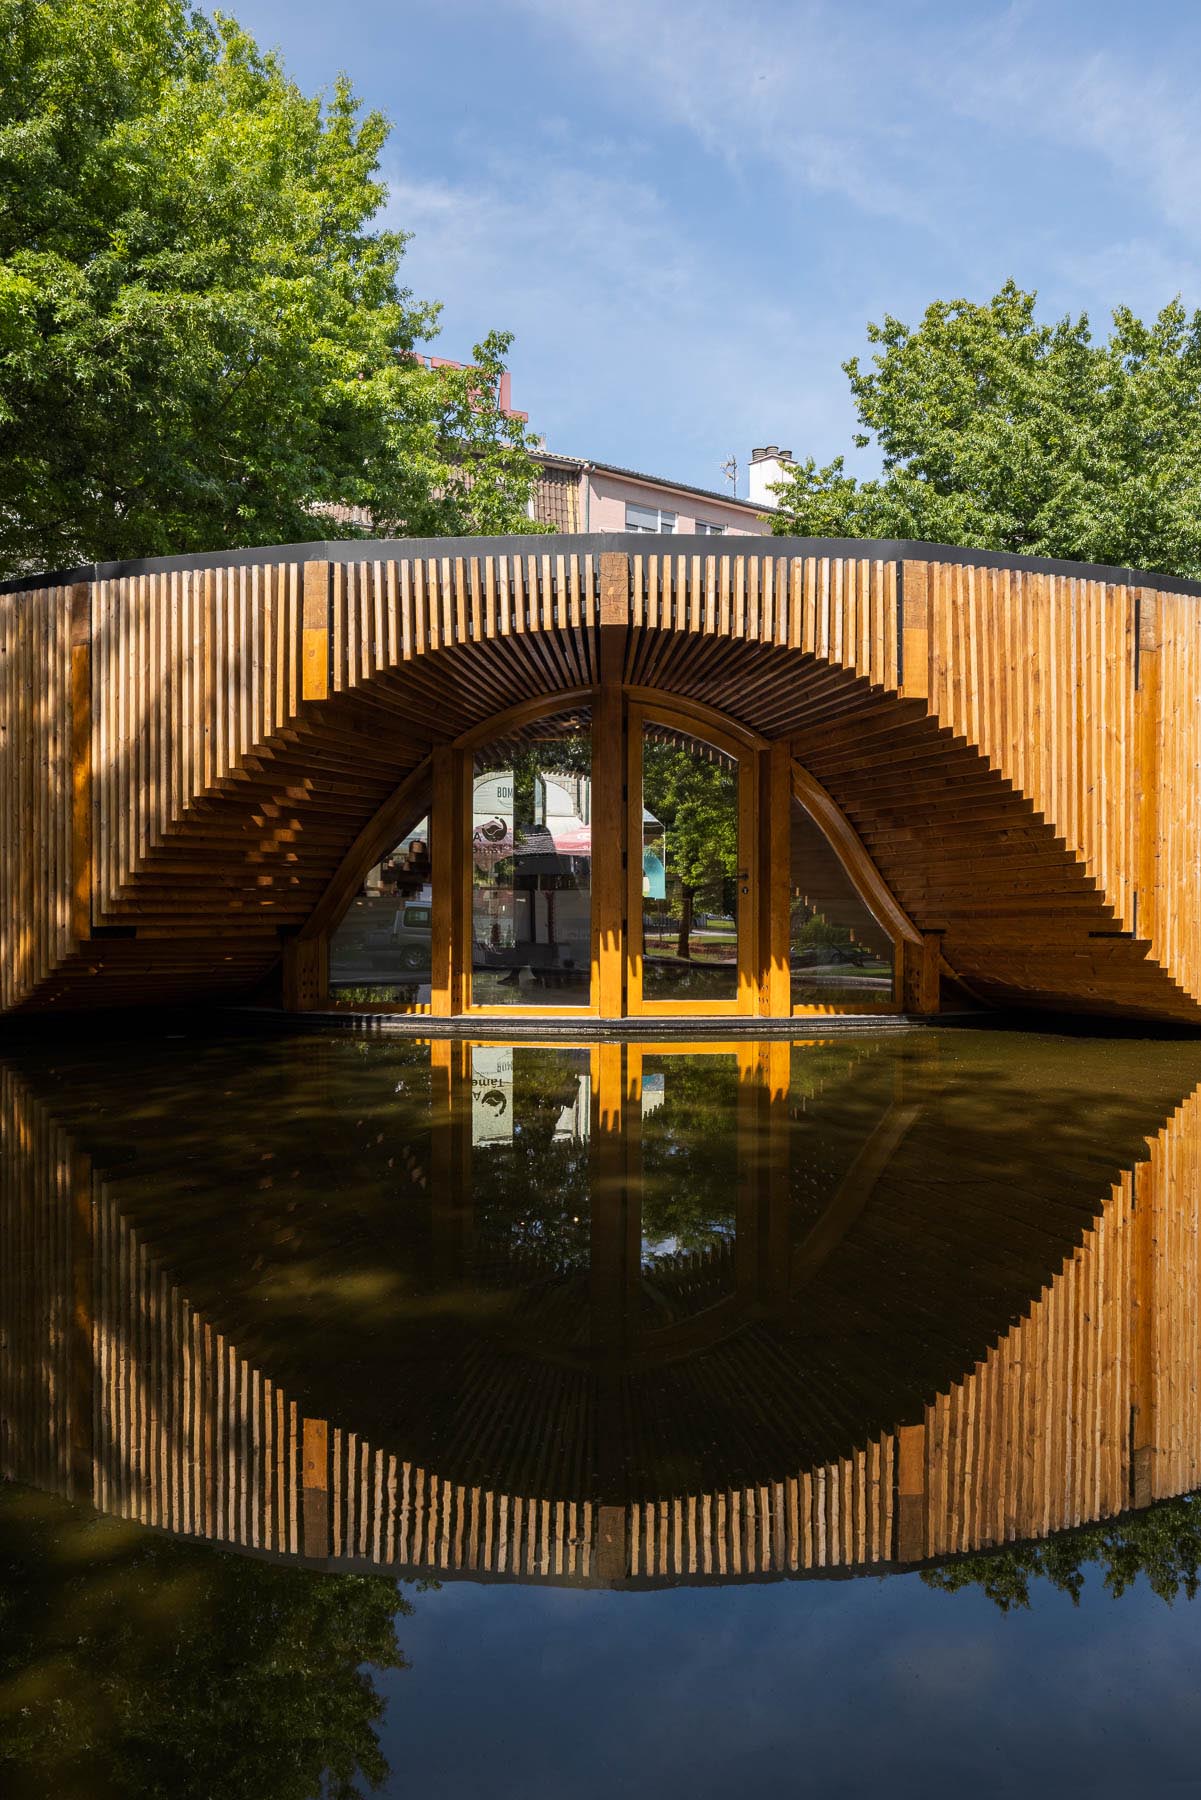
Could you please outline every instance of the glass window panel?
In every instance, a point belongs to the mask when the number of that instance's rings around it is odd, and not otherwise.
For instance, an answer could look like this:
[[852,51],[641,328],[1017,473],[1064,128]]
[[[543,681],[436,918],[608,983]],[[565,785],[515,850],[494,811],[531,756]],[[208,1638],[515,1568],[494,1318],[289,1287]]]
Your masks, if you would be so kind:
[[738,895],[739,809],[737,760],[698,738],[648,723],[643,731],[643,846],[643,992],[645,1000],[734,1000],[738,992]]
[[582,709],[536,723],[525,731],[482,748],[474,759],[472,837],[472,1000],[475,1005],[547,1006],[588,1005],[591,986],[591,714]]
[[332,998],[342,1003],[411,1006],[430,1001],[432,884],[430,819],[423,816],[367,874],[359,892],[329,942],[329,985]]
[[792,798],[790,954],[792,1004],[821,1005],[851,1012],[892,1000],[894,978],[894,945],[891,937],[864,904],[824,832],[796,797]]

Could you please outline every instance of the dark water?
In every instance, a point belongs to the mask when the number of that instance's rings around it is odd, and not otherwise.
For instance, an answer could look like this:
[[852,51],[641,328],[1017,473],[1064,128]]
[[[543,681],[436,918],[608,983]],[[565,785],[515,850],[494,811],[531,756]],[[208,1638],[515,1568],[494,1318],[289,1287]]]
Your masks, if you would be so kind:
[[740,1045],[507,1046],[308,1036],[11,1047],[0,1076],[0,1792],[67,1795],[570,1794],[1194,1792],[1201,1488],[1201,1044],[946,1031]]

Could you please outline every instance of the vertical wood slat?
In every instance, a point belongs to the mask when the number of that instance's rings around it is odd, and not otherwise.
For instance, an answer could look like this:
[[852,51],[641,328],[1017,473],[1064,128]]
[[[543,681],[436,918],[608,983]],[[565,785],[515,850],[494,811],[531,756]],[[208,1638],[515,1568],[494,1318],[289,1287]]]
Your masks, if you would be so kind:
[[75,807],[72,762],[72,624],[84,602],[69,587],[50,588],[0,596],[0,1010],[16,1005],[70,950],[75,909],[73,842]]
[[[1019,784],[1096,879],[1121,931],[1136,932],[1186,992],[1201,998],[1201,910],[1196,905],[1201,825],[1201,716],[1198,648],[1201,613],[1194,598],[1070,576],[937,564],[905,564],[900,594],[893,561],[784,555],[773,545],[705,552],[634,555],[633,658],[654,673],[667,629],[687,633],[671,655],[691,669],[706,638],[738,635],[827,657],[884,689],[917,695],[924,660],[934,713]],[[469,561],[448,556],[393,561],[184,570],[99,581],[91,589],[93,918],[102,925],[146,855],[203,795],[234,779],[250,749],[294,720],[305,699],[365,683],[404,660],[505,633],[550,671],[595,675],[596,559],[533,553]],[[65,588],[0,596],[0,731],[19,738],[0,778],[0,1007],[11,1006],[38,984],[82,935],[81,883],[64,912],[64,862],[82,810],[68,827],[63,769],[72,713],[58,609],[69,604]],[[1144,643],[1142,620],[1156,614],[1160,641]],[[498,691],[478,675],[481,715]],[[327,634],[305,652],[305,630]],[[1136,680],[1144,649],[1146,683]]]
[[[920,628],[908,598],[920,580],[928,589],[932,711],[940,722],[978,748],[994,768],[1014,781],[1093,874],[1125,930],[1133,929],[1133,881],[1129,850],[1135,802],[1135,593],[1130,587],[1068,577],[942,563],[906,566],[906,692],[910,691],[909,658],[921,655]],[[1017,655],[1009,627],[1017,621]]]

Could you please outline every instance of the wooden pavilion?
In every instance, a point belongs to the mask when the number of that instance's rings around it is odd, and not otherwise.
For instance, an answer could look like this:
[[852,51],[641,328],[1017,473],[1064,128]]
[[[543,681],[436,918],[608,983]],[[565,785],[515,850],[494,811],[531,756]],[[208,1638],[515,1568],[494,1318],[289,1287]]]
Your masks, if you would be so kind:
[[[320,543],[94,568],[7,585],[0,608],[0,1012],[227,1001],[272,994],[293,1010],[345,1005],[429,1014],[615,1020],[667,1012],[765,1020],[815,1012],[936,1014],[945,999],[1201,1024],[1201,585],[1133,572],[915,544],[774,539],[653,543],[640,536]],[[651,955],[656,872],[645,829],[647,769],[664,744],[723,775],[725,870],[693,955]],[[552,841],[540,872],[508,869],[509,899],[484,892],[473,855],[473,771],[563,762],[556,739],[590,747],[587,862]],[[330,945],[369,875],[422,821],[427,825],[429,938],[424,982],[339,998]],[[571,954],[553,932],[554,898],[574,918]],[[812,947],[825,942],[844,960],[835,981]],[[541,933],[539,956],[525,955],[519,929]]]

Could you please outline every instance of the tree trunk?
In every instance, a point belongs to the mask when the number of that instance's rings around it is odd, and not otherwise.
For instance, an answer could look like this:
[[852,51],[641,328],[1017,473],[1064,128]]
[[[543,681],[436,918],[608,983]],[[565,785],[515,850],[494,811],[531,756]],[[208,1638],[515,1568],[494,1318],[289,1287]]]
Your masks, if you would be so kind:
[[685,886],[682,890],[681,907],[681,922],[677,946],[677,955],[683,960],[691,960],[691,950],[690,943],[694,904],[694,889]]

